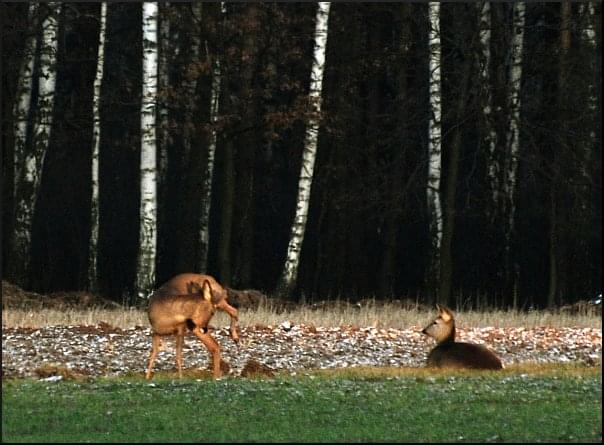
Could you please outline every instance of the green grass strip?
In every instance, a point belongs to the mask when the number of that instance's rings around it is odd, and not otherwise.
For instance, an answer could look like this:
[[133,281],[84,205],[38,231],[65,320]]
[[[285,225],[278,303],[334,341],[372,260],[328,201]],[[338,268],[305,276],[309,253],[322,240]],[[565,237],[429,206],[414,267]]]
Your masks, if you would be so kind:
[[464,373],[429,372],[422,370],[396,372],[392,370],[375,368],[323,371],[305,375],[267,379],[226,378],[221,380],[199,379],[174,380],[159,376],[150,383],[137,377],[51,382],[28,380],[4,380],[2,387],[2,442],[9,442],[401,442],[600,442],[602,434],[602,389],[601,368],[567,368],[529,373],[521,371]]

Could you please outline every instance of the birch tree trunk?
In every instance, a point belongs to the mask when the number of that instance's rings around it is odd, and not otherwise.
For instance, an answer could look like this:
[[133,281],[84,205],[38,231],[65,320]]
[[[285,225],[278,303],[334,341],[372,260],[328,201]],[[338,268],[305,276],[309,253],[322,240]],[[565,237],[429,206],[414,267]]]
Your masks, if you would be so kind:
[[506,165],[506,180],[504,184],[504,190],[506,195],[507,205],[508,224],[506,238],[506,249],[509,249],[509,243],[511,234],[513,227],[515,208],[514,199],[517,177],[517,165],[519,149],[519,130],[521,103],[522,66],[523,60],[522,56],[524,43],[525,2],[519,2],[514,4],[515,12],[514,35],[512,46],[512,65],[511,63],[509,98],[510,118],[507,145],[509,148]]
[[155,280],[157,195],[156,137],[157,85],[158,66],[157,41],[158,27],[157,29],[158,3],[146,2],[143,5],[143,60],[141,122],[141,192],[139,246],[137,270],[136,287],[139,297],[145,295],[153,288]]
[[[514,6],[514,18],[511,65],[510,69],[509,106],[510,114],[509,129],[507,135],[507,151],[505,160],[504,193],[505,197],[504,206],[504,214],[507,218],[505,225],[504,253],[507,273],[514,273],[513,281],[517,281],[516,267],[510,264],[511,245],[516,211],[515,198],[517,179],[517,170],[519,151],[519,141],[520,125],[522,69],[523,59],[525,17],[526,7],[525,2],[516,2]],[[517,288],[517,283],[513,283],[513,289]],[[517,301],[514,299],[514,307],[517,307]]]
[[38,24],[37,13],[38,15],[38,3],[33,2],[29,4],[28,17],[28,21],[31,30],[28,34],[25,45],[23,62],[20,68],[18,81],[16,102],[15,100],[13,116],[14,116],[14,186],[16,191],[21,175],[21,171],[26,148],[27,133],[33,85],[33,74],[37,39],[36,39]]
[[306,132],[298,188],[298,193],[296,211],[292,227],[284,268],[279,286],[279,292],[287,295],[292,291],[296,283],[301,250],[306,225],[317,145],[319,128],[319,115],[321,110],[322,94],[322,85],[325,60],[325,54],[327,39],[330,2],[319,2],[317,12],[315,30],[314,58],[311,73],[311,79],[309,97],[314,114],[308,122]]
[[54,3],[47,3],[48,13],[42,25],[42,33],[40,51],[39,73],[37,79],[38,96],[37,107],[30,141],[26,140],[24,145],[25,149],[18,168],[19,174],[15,190],[15,221],[12,246],[13,253],[11,261],[14,279],[20,283],[25,283],[29,272],[32,222],[39,190],[45,155],[49,145],[52,122],[56,80],[56,60],[58,41],[58,19],[61,8],[60,4]]
[[100,102],[101,88],[103,80],[105,35],[106,31],[107,2],[101,2],[99,39],[96,74],[94,82],[93,103],[93,130],[92,153],[92,172],[91,220],[91,232],[89,250],[89,255],[88,276],[89,288],[91,292],[97,293],[99,289],[97,264],[98,256],[99,209],[99,159],[100,137]]
[[442,238],[442,213],[440,193],[441,165],[441,74],[440,11],[440,2],[430,2],[428,6],[429,16],[429,76],[430,114],[428,141],[428,167],[427,202],[430,221],[431,252],[427,280],[429,287],[436,289],[440,280],[440,253]]
[[210,114],[210,119],[212,126],[208,148],[206,169],[203,189],[201,219],[200,222],[200,232],[199,236],[201,245],[201,250],[199,270],[203,271],[207,270],[209,243],[209,219],[211,203],[212,189],[212,184],[216,146],[217,139],[216,124],[218,115],[221,80],[220,61],[215,60],[212,76]]

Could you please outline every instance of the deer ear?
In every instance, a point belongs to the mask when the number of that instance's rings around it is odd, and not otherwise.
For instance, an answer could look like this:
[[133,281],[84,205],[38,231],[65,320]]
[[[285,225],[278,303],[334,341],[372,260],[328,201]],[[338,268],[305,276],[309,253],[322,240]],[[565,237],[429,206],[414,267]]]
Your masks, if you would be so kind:
[[453,319],[453,313],[447,308],[443,306],[439,306],[439,314],[443,321],[447,322]]
[[208,301],[211,301],[212,294],[211,290],[211,286],[208,280],[205,280],[202,286],[202,290],[204,299]]

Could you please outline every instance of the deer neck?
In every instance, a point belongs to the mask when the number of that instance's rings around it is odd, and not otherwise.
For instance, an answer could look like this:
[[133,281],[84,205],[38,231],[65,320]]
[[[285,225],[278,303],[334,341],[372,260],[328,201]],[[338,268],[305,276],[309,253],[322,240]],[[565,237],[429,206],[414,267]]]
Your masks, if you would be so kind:
[[455,342],[455,325],[453,322],[450,327],[450,330],[448,334],[441,339],[438,343],[439,345],[442,344],[451,343]]

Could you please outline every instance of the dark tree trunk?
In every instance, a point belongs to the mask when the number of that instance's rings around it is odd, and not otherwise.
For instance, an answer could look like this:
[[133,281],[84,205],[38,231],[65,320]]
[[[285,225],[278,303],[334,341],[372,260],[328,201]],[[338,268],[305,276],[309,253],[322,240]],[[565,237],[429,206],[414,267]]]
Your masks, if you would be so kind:
[[[440,255],[441,263],[440,280],[440,290],[437,301],[445,306],[451,304],[454,266],[453,252],[453,241],[455,233],[456,203],[456,195],[461,147],[469,85],[472,69],[472,59],[466,57],[461,62],[461,71],[459,86],[456,99],[455,118],[452,138],[448,147],[446,169],[446,178],[445,193],[443,203],[443,231]],[[471,39],[466,39],[466,51],[473,47]]]

